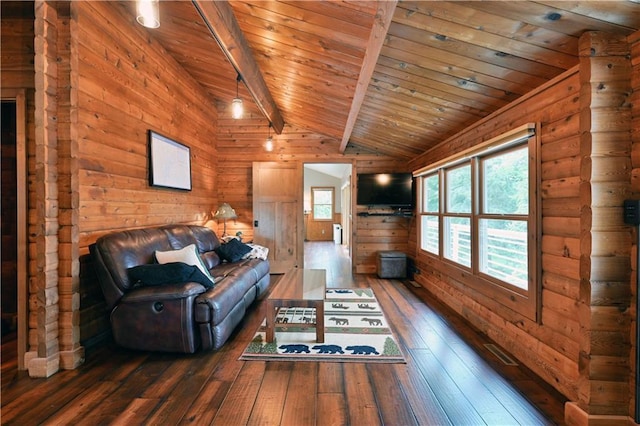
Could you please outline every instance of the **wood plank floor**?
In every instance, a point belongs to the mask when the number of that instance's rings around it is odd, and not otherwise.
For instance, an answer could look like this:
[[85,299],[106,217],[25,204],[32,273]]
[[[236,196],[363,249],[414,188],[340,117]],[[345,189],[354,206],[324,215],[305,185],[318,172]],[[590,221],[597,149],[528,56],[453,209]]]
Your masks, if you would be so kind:
[[211,424],[223,425],[514,425],[563,424],[563,402],[560,396],[523,367],[506,365],[483,346],[490,342],[461,319],[431,299],[427,291],[398,280],[383,280],[371,275],[359,275],[352,279],[343,247],[324,242],[305,244],[305,267],[327,269],[328,287],[372,287],[399,340],[407,360],[407,364],[388,364],[237,361],[264,316],[264,301],[255,304],[235,333],[220,351],[189,355],[134,352],[111,346],[86,351],[86,363],[76,370],[62,371],[47,379],[33,379],[16,369],[14,342],[2,342],[1,423],[20,425],[100,425],[104,424],[145,425]]

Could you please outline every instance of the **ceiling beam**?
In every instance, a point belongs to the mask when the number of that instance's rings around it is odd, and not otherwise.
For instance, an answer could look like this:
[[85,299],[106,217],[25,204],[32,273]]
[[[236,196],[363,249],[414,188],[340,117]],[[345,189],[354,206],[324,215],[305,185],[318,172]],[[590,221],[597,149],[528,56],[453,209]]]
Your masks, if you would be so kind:
[[391,23],[397,2],[396,0],[392,1],[378,0],[377,11],[366,49],[364,58],[349,114],[340,146],[340,152],[344,153],[355,124],[377,62],[379,55],[384,44],[385,38]]
[[277,134],[281,134],[284,127],[284,121],[259,69],[258,65],[233,13],[228,1],[191,0],[207,27],[229,61],[241,78],[260,111],[269,121]]

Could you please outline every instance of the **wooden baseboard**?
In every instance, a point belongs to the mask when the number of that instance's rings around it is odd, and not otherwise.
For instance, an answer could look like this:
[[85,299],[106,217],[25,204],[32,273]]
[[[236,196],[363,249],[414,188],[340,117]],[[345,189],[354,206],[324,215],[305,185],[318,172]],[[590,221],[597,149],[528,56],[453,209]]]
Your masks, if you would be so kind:
[[565,421],[568,426],[631,426],[636,424],[631,417],[627,416],[603,415],[592,415],[587,413],[574,402],[567,402],[565,405]]

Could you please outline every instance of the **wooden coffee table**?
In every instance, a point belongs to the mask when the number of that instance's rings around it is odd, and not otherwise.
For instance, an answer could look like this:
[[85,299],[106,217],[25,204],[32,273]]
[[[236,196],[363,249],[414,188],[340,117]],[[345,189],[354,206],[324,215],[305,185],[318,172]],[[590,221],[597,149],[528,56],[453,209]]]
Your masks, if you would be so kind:
[[316,340],[319,344],[324,342],[324,304],[326,292],[326,271],[319,269],[301,269],[295,268],[285,273],[285,274],[273,289],[266,300],[267,309],[266,318],[266,342],[273,342],[275,333],[275,320],[280,309],[284,307],[307,308],[315,308],[316,320]]

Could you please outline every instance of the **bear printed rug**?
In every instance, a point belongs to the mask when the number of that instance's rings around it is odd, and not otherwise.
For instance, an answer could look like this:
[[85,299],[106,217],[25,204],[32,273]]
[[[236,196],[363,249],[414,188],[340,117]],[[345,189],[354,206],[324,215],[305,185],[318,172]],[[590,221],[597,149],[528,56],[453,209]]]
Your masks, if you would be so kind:
[[265,324],[264,320],[239,360],[252,360],[352,362],[406,363],[405,359],[381,309],[372,289],[368,288],[352,289],[328,289],[325,298],[325,338],[323,343],[316,343],[315,322],[315,308],[281,308],[276,318],[275,342],[265,343]]

